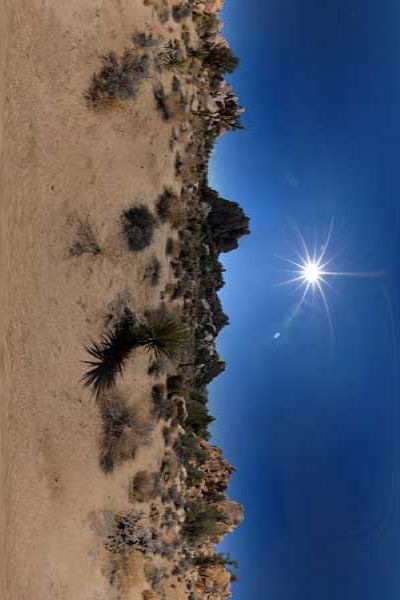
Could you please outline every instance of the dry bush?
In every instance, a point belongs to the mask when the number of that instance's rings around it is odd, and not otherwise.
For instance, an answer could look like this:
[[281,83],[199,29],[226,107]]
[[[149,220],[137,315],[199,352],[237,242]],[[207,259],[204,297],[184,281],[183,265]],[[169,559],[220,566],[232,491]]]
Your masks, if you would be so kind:
[[71,246],[68,253],[72,256],[81,256],[84,254],[89,254],[96,255],[101,252],[101,248],[97,242],[94,234],[90,224],[86,221],[82,221],[78,220],[77,236],[75,240]]
[[100,448],[100,464],[104,472],[108,473],[113,471],[115,465],[120,464],[126,460],[133,459],[136,451],[140,446],[147,445],[152,442],[152,438],[153,424],[139,415],[136,407],[128,406],[125,399],[121,396],[115,393],[114,394],[104,395],[99,398],[99,404],[102,422],[102,432]]
[[139,54],[132,49],[126,49],[120,58],[113,52],[111,52],[101,58],[102,62],[102,66],[98,74],[94,74],[89,88],[85,94],[85,98],[89,105],[97,109],[113,103],[118,100],[125,100],[134,99],[137,95],[139,83],[149,75],[150,65],[150,60],[148,54]]
[[147,264],[145,268],[144,275],[144,280],[150,284],[153,287],[159,284],[161,274],[162,270],[161,264],[157,257],[153,256]]
[[164,442],[166,447],[171,445],[173,440],[174,433],[171,427],[165,426],[164,426],[162,431]]
[[136,32],[132,37],[132,42],[137,46],[141,48],[153,48],[158,46],[161,42],[161,38],[154,37],[152,33],[148,34],[144,32]]
[[191,7],[188,2],[187,4],[179,4],[174,6],[172,10],[172,15],[174,20],[179,23],[184,20],[188,18],[192,13],[192,11]]
[[142,596],[143,600],[157,600],[159,597],[157,593],[152,590],[148,589],[142,592]]
[[153,386],[152,391],[152,399],[153,403],[152,414],[154,418],[158,420],[160,419],[169,420],[173,415],[173,406],[171,400],[167,397],[165,386],[158,384]]
[[129,497],[131,501],[146,502],[161,494],[160,473],[150,473],[146,470],[142,470],[135,475],[131,481],[129,492]]
[[132,511],[127,513],[120,513],[115,515],[114,520],[114,529],[112,534],[108,536],[105,546],[108,551],[114,554],[123,555],[136,550],[145,554],[158,554],[162,548],[163,540],[159,531],[154,528],[149,529],[145,528],[142,522],[144,515],[143,511]]
[[168,108],[167,103],[167,99],[163,85],[159,84],[153,89],[153,93],[157,109],[160,113],[163,120],[167,121],[171,119],[171,115]]
[[153,590],[158,589],[160,584],[166,576],[165,569],[161,567],[155,565],[151,563],[146,563],[144,570],[145,576],[148,583],[149,583]]

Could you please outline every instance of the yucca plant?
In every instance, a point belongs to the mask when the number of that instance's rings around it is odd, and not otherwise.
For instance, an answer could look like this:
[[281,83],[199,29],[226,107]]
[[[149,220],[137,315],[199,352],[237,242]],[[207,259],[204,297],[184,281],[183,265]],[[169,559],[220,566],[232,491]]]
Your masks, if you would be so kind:
[[97,397],[114,386],[117,375],[122,373],[126,362],[134,348],[138,346],[138,342],[134,332],[135,328],[135,320],[132,314],[128,314],[108,332],[104,334],[99,342],[93,342],[91,346],[84,346],[88,353],[92,356],[94,360],[87,361],[83,361],[91,367],[84,375],[83,379],[85,386],[93,388]]
[[118,375],[122,375],[125,365],[133,350],[142,346],[156,361],[165,358],[172,360],[177,359],[186,345],[187,335],[187,328],[174,316],[162,310],[149,313],[144,321],[138,322],[132,312],[127,312],[121,320],[109,331],[102,336],[99,342],[92,342],[91,346],[84,347],[94,360],[82,361],[90,366],[89,370],[83,376],[84,385],[93,389],[98,398],[105,392],[109,390],[114,386]]
[[140,324],[137,330],[138,345],[143,346],[148,353],[152,355],[157,360],[164,358],[171,360],[176,360],[184,349],[187,343],[188,334],[186,326],[176,317],[163,310],[159,310],[148,313],[146,320]]

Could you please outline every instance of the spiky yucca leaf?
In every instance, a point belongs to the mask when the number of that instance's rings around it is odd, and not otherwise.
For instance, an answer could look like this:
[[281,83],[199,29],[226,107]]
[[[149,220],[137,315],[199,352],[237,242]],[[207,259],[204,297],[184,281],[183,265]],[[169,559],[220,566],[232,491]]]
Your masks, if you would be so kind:
[[171,360],[176,360],[187,345],[188,333],[186,326],[173,315],[168,313],[163,310],[158,310],[148,314],[145,322],[140,325],[137,332],[138,338],[138,345],[142,346],[158,360],[164,358]]
[[112,330],[104,334],[99,342],[93,342],[90,347],[85,347],[86,351],[96,360],[83,361],[91,367],[82,378],[86,387],[92,387],[97,396],[113,387],[118,374],[122,374],[126,362],[134,348],[138,346],[138,341],[134,331],[134,321],[131,315],[127,315],[120,322],[116,324]]

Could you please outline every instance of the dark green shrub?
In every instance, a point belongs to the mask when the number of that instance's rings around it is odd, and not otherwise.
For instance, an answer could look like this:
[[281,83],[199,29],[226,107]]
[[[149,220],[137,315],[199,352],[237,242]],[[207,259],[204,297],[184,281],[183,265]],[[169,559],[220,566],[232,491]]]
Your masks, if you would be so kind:
[[146,321],[139,326],[138,330],[139,342],[147,351],[157,359],[164,358],[171,360],[176,360],[187,346],[188,332],[186,327],[177,317],[162,310],[157,310],[147,314]]
[[214,46],[210,46],[203,63],[216,73],[222,75],[227,73],[231,74],[235,71],[239,64],[239,59],[237,58],[229,47],[221,44]]
[[187,504],[185,520],[182,530],[183,535],[187,538],[189,542],[196,544],[201,542],[208,538],[212,538],[221,532],[221,525],[226,524],[227,520],[226,516],[219,510],[210,504],[205,503],[200,500],[196,500]]
[[210,435],[208,431],[209,425],[215,421],[215,418],[210,415],[207,408],[207,405],[192,399],[188,399],[186,403],[188,413],[188,417],[186,423],[195,434],[205,439],[209,439]]
[[147,207],[143,205],[138,205],[124,212],[122,217],[123,235],[127,243],[130,250],[136,252],[142,250],[151,244],[156,226],[156,221],[154,217]]
[[138,345],[135,341],[132,334],[135,323],[135,317],[129,312],[108,332],[102,336],[100,342],[92,342],[91,346],[85,347],[86,351],[96,360],[82,361],[91,367],[83,376],[84,385],[88,387],[92,387],[97,396],[113,387],[118,374],[122,374],[125,364],[134,348]]

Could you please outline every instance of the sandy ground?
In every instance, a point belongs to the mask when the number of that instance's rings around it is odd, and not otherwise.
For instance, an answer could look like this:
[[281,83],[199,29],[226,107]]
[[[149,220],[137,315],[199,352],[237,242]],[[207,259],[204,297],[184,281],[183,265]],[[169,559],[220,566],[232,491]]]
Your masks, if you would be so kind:
[[[143,270],[148,259],[155,254],[164,264],[163,285],[167,279],[165,241],[170,233],[166,225],[157,230],[154,244],[142,253],[131,254],[120,239],[120,213],[139,199],[152,208],[164,184],[180,189],[174,174],[174,154],[167,148],[172,126],[164,123],[154,108],[151,81],[145,81],[137,100],[126,107],[98,112],[88,111],[82,97],[92,73],[99,67],[98,56],[112,49],[120,53],[133,33],[158,25],[153,10],[138,0],[2,0],[1,7],[1,221],[1,498],[2,556],[0,561],[2,597],[8,600],[94,600],[113,597],[105,574],[101,551],[104,513],[128,509],[127,480],[139,467],[157,465],[163,452],[159,431],[150,447],[139,450],[138,461],[126,463],[106,477],[99,467],[100,418],[94,399],[81,385],[83,344],[100,335],[107,306],[120,293],[130,294],[137,310],[159,305],[161,288],[143,285]],[[150,385],[145,357],[140,357],[128,367],[121,389],[131,402],[147,411]],[[68,249],[75,238],[78,219],[89,221],[103,251],[99,256],[70,257]],[[142,598],[133,588],[130,598]]]

